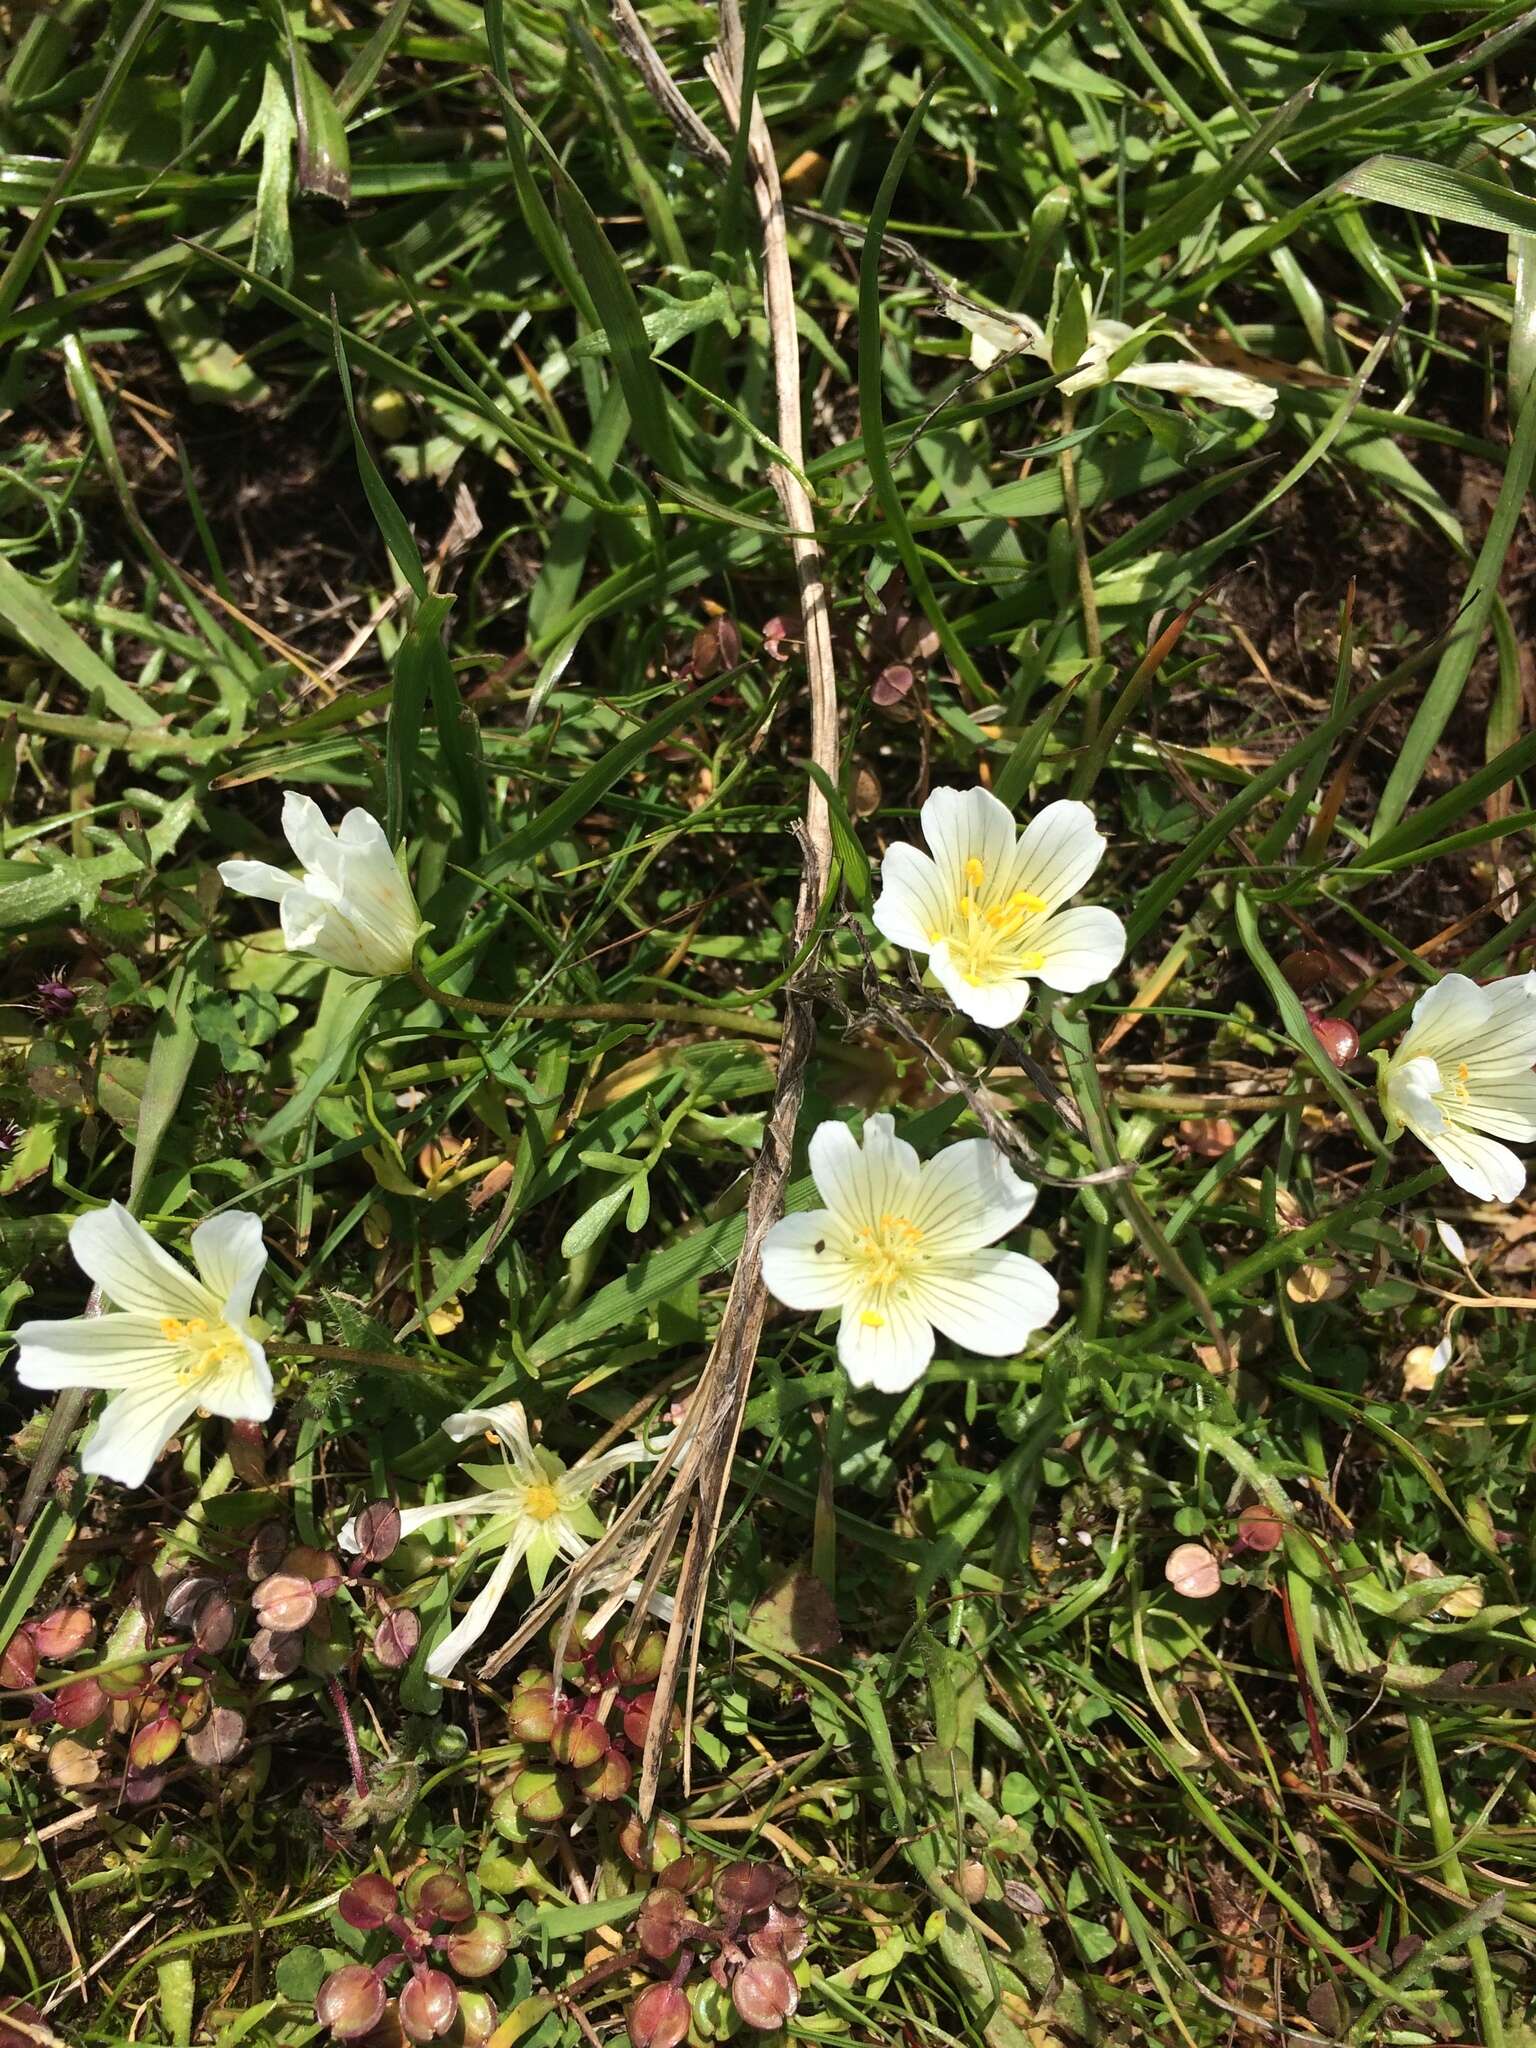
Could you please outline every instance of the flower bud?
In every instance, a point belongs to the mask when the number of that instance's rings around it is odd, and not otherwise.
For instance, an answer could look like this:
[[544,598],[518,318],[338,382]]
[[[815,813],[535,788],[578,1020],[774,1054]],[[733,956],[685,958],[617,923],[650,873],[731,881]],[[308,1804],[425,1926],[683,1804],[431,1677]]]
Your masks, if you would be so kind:
[[11,1636],[0,1653],[0,1688],[13,1691],[29,1689],[35,1681],[38,1659],[38,1652],[33,1635],[27,1628],[20,1628]]
[[[973,1858],[962,1862],[955,1873],[955,1889],[966,1904],[974,1907],[984,1900],[987,1890],[987,1874],[985,1864]],[[760,1937],[754,1936],[751,1942],[755,1953],[779,1952],[758,1946]],[[793,1961],[794,1956],[781,1956],[780,1960]],[[804,1941],[797,1953],[803,1951]]]
[[1313,1036],[1328,1059],[1336,1066],[1341,1068],[1350,1064],[1358,1055],[1360,1043],[1358,1031],[1348,1020],[1323,1016],[1308,1011],[1308,1020]]
[[[792,1965],[804,1954],[809,1940],[803,1915],[775,1904],[768,1908],[763,1925],[748,1935],[748,1945],[754,1954]],[[971,1861],[961,1866],[956,1887],[969,1904],[977,1904],[986,1892],[985,1868],[978,1862]]]
[[251,1597],[256,1618],[261,1627],[276,1634],[292,1633],[305,1628],[316,1613],[319,1603],[313,1584],[308,1577],[284,1570],[270,1575],[256,1586]]
[[680,1989],[668,1983],[657,1983],[649,1986],[633,2001],[626,2016],[629,2036],[634,2048],[677,2048],[686,2040],[691,2020],[691,2010],[687,1997]]
[[782,1874],[767,1863],[742,1860],[726,1866],[715,1878],[714,1892],[717,1908],[722,1914],[739,1919],[745,1915],[766,1910],[776,1899]]
[[192,1761],[205,1768],[223,1767],[233,1759],[244,1744],[246,1733],[245,1716],[235,1708],[215,1704],[205,1721],[186,1740],[186,1750]]
[[387,1877],[375,1872],[365,1872],[351,1882],[341,1893],[337,1906],[340,1917],[350,1926],[358,1930],[367,1931],[383,1926],[398,1909],[398,1899],[395,1886]]
[[267,1628],[261,1628],[251,1640],[247,1654],[258,1678],[269,1681],[285,1679],[296,1670],[303,1656],[303,1643],[299,1635],[290,1633],[275,1633]]
[[657,1632],[648,1632],[630,1646],[622,1640],[615,1646],[611,1660],[612,1674],[622,1687],[652,1687],[661,1670],[665,1655],[665,1637]]
[[622,1798],[629,1789],[633,1778],[633,1767],[628,1759],[616,1749],[611,1749],[599,1761],[577,1772],[576,1782],[583,1795],[591,1800],[610,1801]]
[[1305,994],[1329,980],[1332,974],[1332,966],[1328,954],[1317,948],[1293,950],[1280,961],[1280,971],[1290,987],[1299,994]]
[[390,1501],[380,1499],[364,1507],[354,1519],[352,1527],[356,1553],[365,1563],[380,1563],[388,1559],[398,1547],[401,1534],[401,1519],[399,1509]]
[[677,1953],[682,1941],[681,1923],[687,1912],[681,1894],[669,1888],[656,1886],[645,1896],[634,1923],[637,1942],[646,1955],[657,1961],[668,1961]]
[[168,1761],[180,1745],[182,1737],[181,1725],[174,1715],[164,1711],[139,1728],[131,1740],[128,1753],[130,1766],[137,1771],[153,1771]]
[[400,1992],[398,2003],[401,2024],[410,2040],[417,2043],[429,2042],[445,2034],[453,2024],[458,2011],[458,1993],[456,1985],[444,1972],[428,1967],[416,1973]]
[[1263,1503],[1251,1503],[1242,1510],[1238,1518],[1237,1541],[1241,1547],[1262,1554],[1273,1552],[1284,1540],[1285,1523],[1275,1509]]
[[[570,1809],[573,1787],[565,1774],[531,1765],[524,1765],[492,1805],[492,1822],[511,1839],[521,1839],[520,1828],[530,1825],[547,1825],[561,1819]],[[503,1826],[501,1812],[519,1816],[515,1826]]]
[[562,1712],[557,1714],[549,1740],[551,1753],[556,1761],[579,1770],[598,1763],[608,1754],[610,1739],[605,1728],[591,1715],[581,1712]]
[[334,1972],[321,1984],[315,2000],[316,2017],[340,2040],[351,2041],[366,2035],[382,2019],[387,2001],[383,1985],[375,1971],[366,1965],[347,1965]]
[[140,1662],[117,1664],[98,1673],[96,1682],[110,1699],[124,1701],[135,1700],[149,1683],[150,1673],[148,1664]]
[[480,1912],[465,1925],[455,1929],[442,1945],[446,1961],[458,1975],[474,1979],[489,1976],[502,1966],[511,1947],[510,1930],[505,1918],[489,1912]]
[[31,2004],[16,1997],[0,1996],[0,2048],[54,2048],[54,2044],[62,2048],[61,2037],[54,2032],[39,2010]]
[[624,1855],[638,1871],[660,1872],[683,1856],[682,1839],[675,1823],[664,1815],[656,1816],[648,1829],[637,1815],[631,1815],[620,1829],[619,1844]]
[[693,2033],[704,2042],[724,2041],[736,2034],[740,2027],[740,2020],[726,1988],[708,1976],[697,1979],[687,1986],[687,1995],[693,2015]]
[[[637,1695],[623,1706],[623,1730],[626,1738],[636,1749],[643,1749],[646,1742],[656,1698],[655,1691],[647,1691]],[[680,1710],[674,1705],[669,1715],[667,1739],[664,1748],[668,1753],[675,1748],[681,1731],[682,1719]]]
[[386,1669],[398,1670],[408,1663],[420,1640],[421,1626],[418,1616],[407,1608],[387,1611],[376,1625],[372,1640],[373,1653]]
[[772,1959],[755,1957],[736,1973],[731,1986],[732,2000],[737,2012],[748,2026],[763,2032],[778,2030],[797,2011],[799,2000],[799,1988],[791,1972],[781,1963]]
[[56,1724],[63,1729],[78,1731],[88,1727],[101,1718],[109,1704],[107,1695],[95,1678],[85,1677],[69,1682],[53,1696],[53,1711]]
[[486,2048],[499,2023],[499,2015],[495,2002],[485,1993],[460,1987],[457,2023],[450,2038],[454,2048]]
[[508,1711],[509,1729],[515,1740],[526,1743],[548,1743],[556,1722],[553,1681],[548,1674],[525,1672],[518,1680]]
[[439,1923],[456,1924],[469,1920],[474,1912],[473,1900],[464,1878],[456,1872],[429,1864],[418,1867],[406,1881],[403,1890],[405,1905],[419,1924],[430,1925]]
[[78,1607],[61,1607],[55,1609],[32,1626],[31,1635],[39,1659],[52,1662],[63,1661],[74,1655],[89,1642],[94,1632],[94,1624],[88,1610]]

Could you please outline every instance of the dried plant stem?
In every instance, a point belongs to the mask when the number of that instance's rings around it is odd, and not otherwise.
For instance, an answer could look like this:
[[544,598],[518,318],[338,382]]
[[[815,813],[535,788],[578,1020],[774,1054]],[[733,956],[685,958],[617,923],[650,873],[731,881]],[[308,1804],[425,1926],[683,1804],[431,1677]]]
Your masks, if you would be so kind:
[[[606,1534],[528,1615],[515,1637],[485,1666],[491,1675],[562,1605],[569,1619],[583,1587],[614,1591],[644,1573],[635,1613],[642,1616],[686,1528],[683,1557],[638,1790],[640,1813],[647,1819],[654,1808],[668,1720],[690,1651],[688,1699],[691,1718],[698,1627],[766,1307],[760,1256],[763,1239],[781,1211],[815,1025],[809,955],[787,987],[776,1088],[748,1195],[744,1239],[717,1335],[670,1456],[661,1461]],[[834,781],[838,762],[836,674],[815,509],[806,485],[799,348],[783,201],[772,143],[759,105],[742,108],[743,36],[736,0],[721,0],[719,47],[705,65],[733,128],[747,121],[747,159],[762,230],[764,295],[775,380],[777,442],[789,461],[772,465],[769,474],[790,531],[805,634],[812,759]],[[819,787],[811,783],[802,833],[803,870],[790,948],[797,953],[809,938],[832,866],[830,811]],[[665,71],[633,9],[624,9],[625,45],[653,92],[676,115],[661,81]]]

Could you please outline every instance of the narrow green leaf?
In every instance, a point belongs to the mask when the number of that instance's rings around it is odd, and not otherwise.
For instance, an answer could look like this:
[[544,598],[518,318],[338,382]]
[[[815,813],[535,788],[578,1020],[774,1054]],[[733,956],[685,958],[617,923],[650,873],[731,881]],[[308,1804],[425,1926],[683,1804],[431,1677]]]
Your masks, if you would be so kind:
[[1536,234],[1536,200],[1514,192],[1507,187],[1453,167],[1391,154],[1380,154],[1345,174],[1334,188],[1365,200],[1391,205],[1418,214],[1512,235]]
[[0,629],[64,672],[88,694],[99,697],[103,707],[128,726],[149,727],[162,723],[156,714],[63,619],[44,590],[20,572],[7,558],[0,554]]

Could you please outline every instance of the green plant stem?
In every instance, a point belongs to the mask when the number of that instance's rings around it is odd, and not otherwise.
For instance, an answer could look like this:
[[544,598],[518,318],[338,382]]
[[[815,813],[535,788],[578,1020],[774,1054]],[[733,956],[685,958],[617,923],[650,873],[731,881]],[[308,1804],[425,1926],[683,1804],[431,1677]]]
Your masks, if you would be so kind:
[[[1422,1706],[1412,1705],[1406,1710],[1410,1739],[1435,1846],[1447,1885],[1471,1905],[1472,1898],[1455,1845],[1455,1833],[1441,1778],[1433,1731]],[[1478,2015],[1482,2048],[1504,2048],[1503,2020],[1484,1936],[1479,1932],[1468,1936],[1467,1949]]]
[[301,1357],[386,1371],[444,1375],[447,1369],[433,1361],[404,1354],[317,1343],[299,1339],[268,1340],[264,1348],[270,1357]]
[[776,1020],[749,1019],[734,1011],[686,1004],[608,1003],[568,1004],[501,1002],[452,994],[433,984],[415,963],[410,970],[412,980],[425,995],[449,1009],[476,1015],[545,1021],[638,1022],[683,1024],[712,1028],[769,1042],[779,1042],[784,1027]]

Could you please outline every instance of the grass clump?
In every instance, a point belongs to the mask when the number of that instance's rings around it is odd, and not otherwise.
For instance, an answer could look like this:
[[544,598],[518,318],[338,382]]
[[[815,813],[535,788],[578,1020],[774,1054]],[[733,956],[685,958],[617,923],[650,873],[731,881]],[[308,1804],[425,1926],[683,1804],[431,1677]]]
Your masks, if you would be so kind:
[[[1532,1653],[1530,1243],[1531,697],[1524,646],[1532,461],[1528,25],[1516,7],[1344,11],[1285,0],[966,12],[946,4],[702,8],[62,2],[1,12],[0,626],[8,686],[0,734],[0,1257],[9,1564],[0,1592],[0,2043],[699,2043],[748,2034],[894,2045],[1522,2041],[1530,2030]],[[987,802],[1023,827],[1058,803],[1091,812],[1097,870],[1018,869]],[[926,1162],[985,1158],[991,1235],[917,1199],[881,1119]],[[937,838],[931,792],[982,792],[975,845]],[[1091,959],[1050,922],[1100,914]]]

